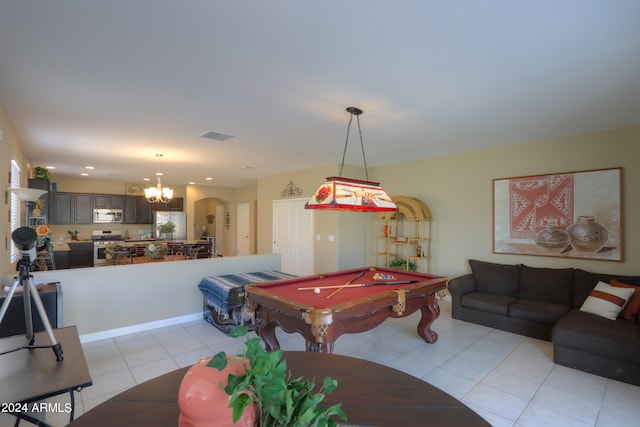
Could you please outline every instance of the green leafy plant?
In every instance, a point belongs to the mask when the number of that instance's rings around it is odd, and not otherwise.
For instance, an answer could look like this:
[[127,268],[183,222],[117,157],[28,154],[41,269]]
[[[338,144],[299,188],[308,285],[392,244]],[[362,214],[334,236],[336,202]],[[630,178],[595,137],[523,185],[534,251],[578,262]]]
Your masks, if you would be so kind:
[[159,233],[169,234],[174,232],[176,228],[176,226],[172,221],[168,221],[167,223],[160,224],[158,225],[158,229]]
[[144,253],[144,256],[151,259],[156,259],[164,257],[168,253],[169,249],[167,244],[161,243],[151,243],[146,246]]
[[[233,423],[237,422],[243,414],[245,408],[255,402],[256,407],[257,425],[264,427],[289,426],[303,426],[307,427],[336,426],[336,422],[330,417],[337,416],[343,420],[347,420],[340,403],[325,409],[320,404],[326,393],[331,393],[337,386],[337,381],[328,377],[324,378],[323,383],[318,392],[314,393],[315,381],[302,378],[293,378],[287,367],[286,360],[282,359],[283,351],[266,352],[261,345],[260,338],[251,338],[246,340],[245,351],[236,356],[245,360],[245,374],[238,376],[229,374],[227,386],[220,385],[231,398],[229,406],[233,409]],[[225,352],[219,352],[206,364],[221,371],[227,366],[228,360]],[[237,337],[247,335],[248,329],[243,326],[239,326],[230,332],[230,336]]]
[[407,266],[407,261],[405,258],[397,257],[389,264],[389,268],[399,270],[410,271],[414,272],[417,271],[417,266],[414,262],[410,261],[408,261],[408,269]]
[[49,170],[43,167],[39,166],[38,166],[34,168],[34,175],[35,179],[43,179],[49,181],[50,181],[50,175]]

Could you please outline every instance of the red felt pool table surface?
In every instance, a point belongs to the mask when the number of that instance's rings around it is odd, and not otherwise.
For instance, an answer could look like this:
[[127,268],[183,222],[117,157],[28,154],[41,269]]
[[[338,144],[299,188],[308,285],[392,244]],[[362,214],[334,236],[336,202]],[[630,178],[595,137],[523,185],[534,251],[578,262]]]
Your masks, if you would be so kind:
[[[344,304],[351,304],[360,299],[374,297],[394,290],[420,286],[426,281],[441,278],[434,275],[376,268],[357,269],[333,273],[256,284],[255,287],[267,291],[273,295],[294,301],[302,306],[312,307],[317,309],[330,308],[336,309]],[[320,289],[320,294],[314,294],[313,289],[305,290],[298,290],[306,287],[315,288],[329,286],[341,286],[348,282],[361,273],[365,274],[355,280],[353,284],[365,284],[369,286],[353,287],[346,287],[327,299],[328,296],[334,293],[337,289]],[[416,283],[384,284],[390,282],[417,281]],[[373,277],[381,274],[383,278]]]
[[[256,312],[256,332],[261,336],[269,350],[280,348],[275,333],[275,327],[279,325],[284,331],[301,333],[305,338],[307,351],[332,352],[335,340],[344,333],[358,333],[371,329],[390,317],[404,317],[420,309],[423,315],[418,326],[418,333],[428,344],[437,341],[437,334],[429,328],[440,312],[435,293],[446,288],[447,277],[428,274],[402,271],[376,267],[366,267],[331,273],[263,283],[246,286],[247,307]],[[349,282],[366,286],[345,287],[334,293],[338,288],[326,289],[327,286],[342,286]],[[314,293],[313,288],[320,288],[320,294]]]

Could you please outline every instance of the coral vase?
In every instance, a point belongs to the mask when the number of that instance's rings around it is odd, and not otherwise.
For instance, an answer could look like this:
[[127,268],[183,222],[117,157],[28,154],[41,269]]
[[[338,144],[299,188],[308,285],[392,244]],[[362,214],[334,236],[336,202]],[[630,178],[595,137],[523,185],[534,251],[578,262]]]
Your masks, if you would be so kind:
[[595,253],[603,248],[609,239],[609,233],[605,226],[596,221],[596,216],[578,216],[575,223],[568,227],[566,230],[569,234],[571,240],[571,244],[574,249],[579,252],[590,253]]
[[190,368],[182,380],[178,394],[178,403],[180,410],[179,427],[254,427],[256,418],[255,405],[251,405],[246,408],[241,418],[234,424],[232,420],[232,410],[229,406],[230,397],[221,387],[227,384],[229,374],[242,375],[245,369],[243,365],[244,360],[228,356],[229,363],[225,369],[221,371],[215,368],[206,366],[212,357],[202,359]]

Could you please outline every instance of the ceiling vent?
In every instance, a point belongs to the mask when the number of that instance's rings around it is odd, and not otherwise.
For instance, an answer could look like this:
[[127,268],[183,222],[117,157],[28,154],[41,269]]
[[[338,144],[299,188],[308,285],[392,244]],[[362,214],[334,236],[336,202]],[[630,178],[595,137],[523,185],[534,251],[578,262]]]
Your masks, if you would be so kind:
[[206,138],[215,140],[220,141],[225,141],[234,137],[233,135],[226,134],[218,132],[213,131],[209,131],[201,135],[202,138]]

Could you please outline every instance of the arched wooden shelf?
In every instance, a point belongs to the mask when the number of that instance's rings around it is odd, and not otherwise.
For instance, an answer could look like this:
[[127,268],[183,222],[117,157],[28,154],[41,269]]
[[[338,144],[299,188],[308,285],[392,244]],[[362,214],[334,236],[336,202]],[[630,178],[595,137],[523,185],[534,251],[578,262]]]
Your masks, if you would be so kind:
[[382,212],[378,214],[376,224],[376,265],[384,267],[390,267],[431,273],[433,223],[431,212],[429,208],[425,203],[418,199],[406,196],[397,196],[392,199],[398,207],[398,212]]

